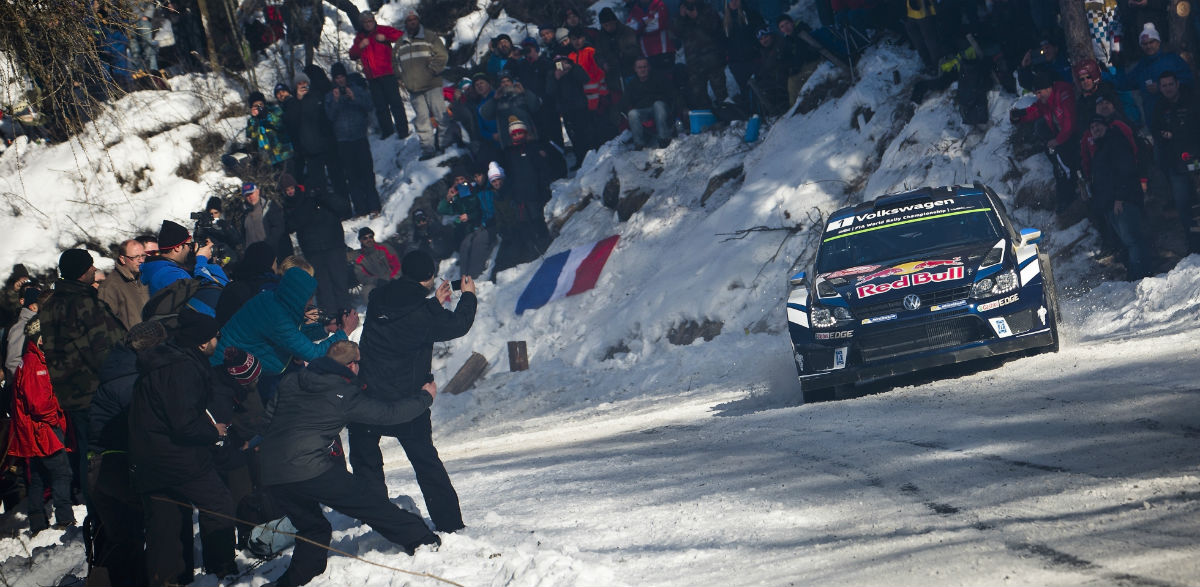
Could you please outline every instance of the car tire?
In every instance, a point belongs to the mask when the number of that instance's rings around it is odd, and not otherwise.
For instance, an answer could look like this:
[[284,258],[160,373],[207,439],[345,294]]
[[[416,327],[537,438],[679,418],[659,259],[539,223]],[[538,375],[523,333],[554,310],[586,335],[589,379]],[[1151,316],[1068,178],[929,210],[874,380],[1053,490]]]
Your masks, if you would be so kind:
[[1043,278],[1044,301],[1049,311],[1049,324],[1052,336],[1053,342],[1039,350],[1040,353],[1055,353],[1059,351],[1061,342],[1058,325],[1061,314],[1053,275],[1048,255],[1044,253],[1038,253],[1038,261],[1041,266]]

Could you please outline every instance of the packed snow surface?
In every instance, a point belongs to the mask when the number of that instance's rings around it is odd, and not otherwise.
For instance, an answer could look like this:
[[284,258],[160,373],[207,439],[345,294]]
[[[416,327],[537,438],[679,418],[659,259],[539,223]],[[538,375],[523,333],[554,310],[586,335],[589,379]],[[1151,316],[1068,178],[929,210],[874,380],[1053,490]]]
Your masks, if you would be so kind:
[[[470,335],[436,348],[435,377],[443,386],[474,351],[486,356],[490,370],[468,393],[438,396],[433,409],[436,441],[461,498],[467,529],[410,558],[367,527],[333,513],[334,547],[375,562],[472,586],[514,587],[596,585],[1190,585],[1200,576],[1200,469],[1197,464],[1200,404],[1196,301],[1200,264],[1193,256],[1166,275],[1086,289],[1091,267],[1077,247],[1056,259],[1056,279],[1064,295],[1063,350],[1056,354],[961,366],[894,381],[858,399],[802,406],[785,327],[786,276],[807,264],[822,216],[843,205],[904,188],[979,181],[992,185],[1011,206],[1018,189],[1049,185],[1049,170],[1040,159],[1012,163],[1007,153],[1006,95],[991,95],[993,125],[984,131],[963,129],[947,93],[914,108],[907,101],[917,61],[912,52],[885,45],[865,55],[857,84],[810,112],[782,118],[753,146],[741,141],[743,125],[677,140],[667,149],[637,152],[613,142],[588,157],[577,176],[558,182],[547,214],[567,220],[549,253],[622,235],[595,289],[516,317],[514,304],[539,262],[511,269],[480,285],[480,309]],[[199,209],[212,182],[236,183],[209,169],[195,182],[173,174],[190,155],[189,138],[207,127],[233,136],[243,119],[221,114],[241,97],[212,78],[174,79],[171,93],[142,92],[120,100],[79,142],[49,146],[21,144],[0,156],[0,191],[8,201],[0,243],[0,267],[22,260],[36,270],[52,267],[60,250],[80,242],[110,243]],[[85,572],[80,535],[76,530],[0,539],[5,584],[48,585]],[[415,138],[372,143],[386,212],[370,224],[386,238],[424,188],[440,176],[439,160],[417,163]],[[336,555],[314,585],[436,585],[441,583]],[[384,440],[389,486],[397,504],[421,509],[419,489],[397,443]],[[1047,250],[1094,241],[1083,225],[1059,231],[1049,213],[1016,208],[1016,221],[1042,229]],[[646,204],[625,222],[597,200],[615,176],[622,194],[651,191]],[[259,586],[283,572],[287,554],[239,578],[236,584]],[[508,372],[505,341],[528,341],[530,370]],[[802,230],[753,232],[730,239],[740,228],[799,226]],[[809,86],[838,76],[827,64]],[[9,517],[9,530],[22,530],[22,513]]]

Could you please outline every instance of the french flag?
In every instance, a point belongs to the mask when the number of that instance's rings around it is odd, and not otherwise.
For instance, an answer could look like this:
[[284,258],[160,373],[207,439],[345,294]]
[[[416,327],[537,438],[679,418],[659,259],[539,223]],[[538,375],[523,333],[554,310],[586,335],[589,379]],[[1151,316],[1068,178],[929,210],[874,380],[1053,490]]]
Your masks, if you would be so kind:
[[526,310],[538,308],[553,300],[587,291],[594,287],[606,262],[619,239],[619,235],[613,235],[590,245],[578,247],[556,254],[545,259],[519,298],[516,307],[516,314],[520,315]]

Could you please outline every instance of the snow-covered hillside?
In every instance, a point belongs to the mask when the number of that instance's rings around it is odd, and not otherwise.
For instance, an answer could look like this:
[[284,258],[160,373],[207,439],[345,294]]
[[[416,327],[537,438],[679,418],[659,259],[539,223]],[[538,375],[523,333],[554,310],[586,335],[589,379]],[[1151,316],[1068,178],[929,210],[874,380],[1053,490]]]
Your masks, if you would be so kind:
[[[437,348],[435,377],[443,385],[474,351],[487,357],[490,369],[467,394],[439,396],[433,408],[437,443],[463,502],[466,530],[411,558],[353,519],[332,514],[335,547],[377,562],[470,585],[502,587],[566,585],[1189,585],[1200,575],[1200,473],[1194,444],[1200,432],[1196,324],[1200,261],[1188,257],[1170,273],[1132,283],[1093,284],[1086,224],[1060,229],[1049,212],[1016,207],[1015,193],[1049,187],[1051,174],[1041,157],[1011,163],[1006,115],[1012,96],[990,95],[993,124],[983,131],[964,128],[947,93],[913,107],[908,101],[918,62],[913,52],[884,43],[868,51],[849,90],[806,113],[782,118],[755,145],[742,142],[743,125],[677,140],[667,149],[636,152],[614,141],[588,157],[578,175],[556,183],[548,214],[564,221],[550,254],[618,233],[621,238],[595,289],[516,316],[515,302],[539,263],[522,264],[480,285],[480,311],[470,335]],[[824,215],[840,206],[904,188],[978,181],[991,185],[1005,198],[1018,222],[1042,229],[1050,252],[1081,241],[1054,261],[1065,313],[1063,350],[1059,354],[957,367],[895,381],[855,400],[801,406],[785,325],[786,276],[806,262]],[[8,200],[0,242],[0,268],[21,260],[36,270],[52,267],[61,248],[81,242],[109,244],[133,232],[154,231],[163,218],[182,220],[204,203],[207,182],[237,183],[208,167],[193,182],[174,173],[190,155],[190,139],[209,129],[231,137],[243,120],[228,113],[241,96],[216,78],[173,79],[173,92],[142,92],[123,99],[78,143],[50,146],[23,144],[0,155],[0,191]],[[416,138],[373,143],[385,215],[369,223],[382,238],[393,233],[415,198],[444,172],[439,159],[418,163]],[[0,538],[3,582],[47,586],[84,569],[79,531]],[[434,585],[439,583],[335,556],[318,584]],[[423,503],[402,450],[385,439],[389,487],[402,506]],[[283,572],[288,554],[240,578],[238,585],[261,585]],[[528,341],[530,370],[508,372],[506,341]],[[601,203],[615,181],[623,200],[620,213]],[[826,64],[808,83],[814,87],[839,75]],[[801,227],[800,231],[770,230],[729,237],[742,229]],[[19,513],[7,523],[11,531],[24,524]]]

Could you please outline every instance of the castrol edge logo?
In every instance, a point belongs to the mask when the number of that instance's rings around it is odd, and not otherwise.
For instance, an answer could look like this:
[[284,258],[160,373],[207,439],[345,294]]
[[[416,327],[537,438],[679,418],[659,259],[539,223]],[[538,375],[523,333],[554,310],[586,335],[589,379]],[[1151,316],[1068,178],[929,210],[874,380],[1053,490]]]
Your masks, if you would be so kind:
[[[867,275],[859,276],[858,281],[865,284],[856,287],[857,298],[861,299],[890,291],[932,283],[937,283],[962,279],[966,274],[961,262],[961,256],[953,259],[911,262],[880,270]],[[896,281],[873,284],[864,283],[893,276],[900,276]],[[927,272],[927,270],[944,266],[949,267],[943,272],[939,273]]]

